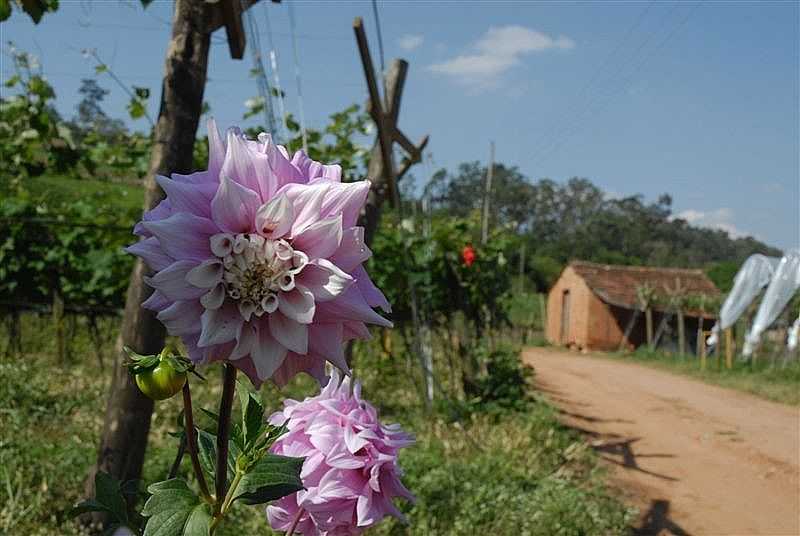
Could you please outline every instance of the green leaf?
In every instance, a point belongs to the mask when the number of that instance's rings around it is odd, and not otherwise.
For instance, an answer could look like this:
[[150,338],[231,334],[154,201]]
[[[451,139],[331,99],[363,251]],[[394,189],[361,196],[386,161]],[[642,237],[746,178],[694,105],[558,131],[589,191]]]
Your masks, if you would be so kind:
[[131,118],[136,119],[143,117],[145,114],[145,108],[141,101],[133,97],[128,104],[127,109]]
[[216,447],[216,438],[211,434],[203,430],[198,429],[198,456],[200,464],[204,471],[213,477],[215,473]]
[[241,444],[246,453],[259,436],[265,425],[263,420],[264,408],[256,394],[250,391],[248,387],[242,382],[237,382],[237,391],[239,396],[242,409],[242,424],[243,440]]
[[[198,457],[202,468],[208,475],[213,483],[215,481],[217,448],[216,447],[216,436],[204,430],[197,429],[198,437]],[[241,452],[234,442],[230,441],[228,453],[228,474],[230,480],[235,472],[237,458]]]
[[262,504],[285,496],[303,489],[300,473],[305,458],[288,457],[272,454],[267,454],[252,466],[248,472],[243,476],[237,489],[234,499],[238,499],[247,504]]
[[141,100],[145,100],[149,98],[150,94],[150,89],[145,87],[141,87],[133,86],[134,92],[137,98]]
[[8,0],[0,0],[0,22],[7,20],[10,16],[12,11],[10,1]]
[[148,491],[151,495],[141,513],[148,518],[143,536],[206,536],[210,534],[211,515],[209,505],[201,500],[188,486],[185,481],[178,479],[172,479],[154,484],[148,487]]
[[75,506],[71,511],[71,516],[75,517],[84,513],[97,511],[109,513],[118,522],[123,524],[128,523],[127,505],[124,499],[120,482],[108,474],[103,472],[98,472],[95,476],[95,497],[82,502]]
[[105,72],[109,70],[106,64],[99,64],[95,66],[95,70],[96,74],[100,74]]

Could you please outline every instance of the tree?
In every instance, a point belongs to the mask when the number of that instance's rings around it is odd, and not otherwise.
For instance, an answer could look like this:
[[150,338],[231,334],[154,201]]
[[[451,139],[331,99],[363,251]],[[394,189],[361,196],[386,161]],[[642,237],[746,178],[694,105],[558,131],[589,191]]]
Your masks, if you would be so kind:
[[[449,214],[465,218],[472,212],[480,209],[484,193],[484,182],[488,169],[477,161],[460,164],[457,174],[451,175],[445,170],[437,171],[425,189],[424,194],[429,196],[435,207],[445,211]],[[490,221],[490,227],[499,226],[509,226],[517,231],[530,222],[531,208],[535,192],[533,185],[528,180],[516,167],[508,167],[499,163],[494,165]]]

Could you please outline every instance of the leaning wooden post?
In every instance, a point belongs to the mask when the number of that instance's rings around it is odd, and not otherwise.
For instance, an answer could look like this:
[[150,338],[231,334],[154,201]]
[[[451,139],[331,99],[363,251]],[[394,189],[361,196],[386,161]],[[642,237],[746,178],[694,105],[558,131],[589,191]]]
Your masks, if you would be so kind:
[[[162,201],[164,193],[155,181],[155,176],[191,172],[193,168],[193,152],[202,106],[206,80],[211,33],[219,28],[226,27],[232,57],[241,59],[245,46],[241,22],[236,20],[240,12],[259,0],[221,0],[214,3],[197,0],[176,0],[174,4],[171,39],[167,47],[159,116],[153,132],[153,144],[148,172],[145,179],[145,210],[152,209]],[[97,471],[104,471],[120,481],[140,480],[154,402],[142,394],[122,364],[127,359],[123,347],[128,346],[143,354],[155,354],[163,348],[165,328],[152,312],[140,307],[153,291],[144,281],[151,272],[139,258],[134,265],[127,292],[123,321],[115,347],[114,368],[96,463],[91,469],[85,484],[85,492],[88,497],[94,497],[94,476]],[[107,515],[97,514],[92,519],[102,524],[107,521]]]

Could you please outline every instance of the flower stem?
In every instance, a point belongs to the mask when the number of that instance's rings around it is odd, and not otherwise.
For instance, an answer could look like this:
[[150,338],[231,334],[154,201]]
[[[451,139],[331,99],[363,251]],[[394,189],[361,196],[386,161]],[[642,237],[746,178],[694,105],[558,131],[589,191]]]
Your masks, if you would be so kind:
[[292,523],[287,531],[285,536],[293,536],[295,530],[302,516],[305,512],[303,508],[299,508],[292,522]]
[[213,502],[208,488],[202,468],[199,461],[198,453],[197,438],[193,421],[193,414],[191,394],[188,380],[183,387],[184,416],[186,444],[192,463],[193,469],[199,485],[203,498],[209,502]]
[[223,515],[229,510],[230,506],[233,501],[236,491],[241,480],[244,475],[244,472],[237,469],[234,478],[222,504],[221,511],[221,515]]
[[186,435],[184,434],[180,441],[178,451],[169,472],[167,479],[172,479],[176,477],[182,460],[186,450]]
[[224,369],[223,391],[220,403],[217,438],[216,483],[216,499],[214,516],[218,517],[222,509],[223,497],[226,497],[227,486],[228,454],[232,406],[235,392],[236,368],[225,362]]

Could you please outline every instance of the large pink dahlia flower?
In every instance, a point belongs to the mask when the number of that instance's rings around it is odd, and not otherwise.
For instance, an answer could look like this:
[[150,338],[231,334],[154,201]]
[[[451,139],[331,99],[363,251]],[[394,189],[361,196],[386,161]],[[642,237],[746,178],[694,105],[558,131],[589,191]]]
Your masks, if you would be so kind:
[[363,242],[363,229],[355,225],[369,190],[370,182],[341,183],[341,166],[316,163],[299,150],[291,159],[285,147],[275,145],[266,133],[250,141],[237,129],[229,129],[225,142],[221,139],[213,120],[209,124],[209,170],[156,178],[167,197],[154,209],[146,212],[133,231],[143,238],[127,250],[141,257],[156,273],[146,281],[156,290],[143,306],[155,311],[170,333],[181,337],[193,361],[200,363],[226,359],[248,375],[257,386],[270,377],[281,386],[298,372],[307,372],[323,383],[325,359],[346,371],[342,343],[352,338],[369,338],[365,323],[392,326],[372,308],[391,309],[384,296],[372,283],[362,265],[372,254]]
[[284,409],[270,416],[270,422],[275,425],[287,424],[288,430],[272,447],[272,453],[306,458],[300,475],[305,489],[280,499],[267,507],[267,516],[273,530],[286,531],[296,522],[296,532],[304,535],[343,536],[356,535],[389,515],[404,518],[391,501],[397,495],[413,502],[414,496],[399,482],[402,471],[396,462],[399,449],[414,444],[414,437],[401,430],[399,425],[383,425],[378,420],[377,410],[360,396],[360,384],[356,381],[352,388],[348,377],[341,381],[335,369],[329,381],[319,395],[300,402],[286,399]]

